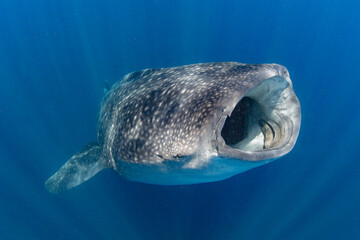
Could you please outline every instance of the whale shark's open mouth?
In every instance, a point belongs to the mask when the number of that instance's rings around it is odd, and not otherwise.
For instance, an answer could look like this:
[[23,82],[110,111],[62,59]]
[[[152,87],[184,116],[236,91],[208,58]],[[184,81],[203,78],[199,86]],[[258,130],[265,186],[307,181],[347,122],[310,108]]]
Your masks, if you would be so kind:
[[276,76],[263,81],[246,93],[236,105],[229,116],[223,116],[219,123],[217,131],[217,146],[219,154],[223,156],[255,161],[276,158],[285,154],[293,148],[297,138],[300,126],[300,104],[292,88],[290,79],[286,79],[280,76]]

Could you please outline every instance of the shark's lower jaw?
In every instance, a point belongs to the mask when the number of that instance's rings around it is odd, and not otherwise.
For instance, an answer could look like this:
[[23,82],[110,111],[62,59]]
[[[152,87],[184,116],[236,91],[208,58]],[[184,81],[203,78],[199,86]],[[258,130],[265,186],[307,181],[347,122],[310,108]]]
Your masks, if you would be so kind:
[[257,161],[277,158],[289,152],[293,147],[297,138],[300,126],[300,104],[292,88],[290,79],[286,79],[280,76],[276,76],[265,80],[250,90],[236,105],[229,116],[222,116],[219,122],[216,135],[217,143],[217,149],[220,155],[227,157],[238,158],[244,160]]

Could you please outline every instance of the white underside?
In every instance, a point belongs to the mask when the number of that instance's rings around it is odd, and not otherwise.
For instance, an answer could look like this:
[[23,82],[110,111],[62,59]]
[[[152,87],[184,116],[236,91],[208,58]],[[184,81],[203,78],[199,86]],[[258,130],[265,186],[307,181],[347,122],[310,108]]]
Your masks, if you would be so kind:
[[237,159],[229,159],[214,157],[208,161],[208,164],[197,168],[189,168],[185,165],[190,161],[173,162],[167,161],[162,163],[156,164],[123,163],[124,170],[125,168],[127,173],[119,173],[128,180],[153,184],[164,185],[174,185],[191,184],[211,182],[227,179],[235,175],[253,168],[267,163],[272,160],[255,162],[253,161],[245,161]]

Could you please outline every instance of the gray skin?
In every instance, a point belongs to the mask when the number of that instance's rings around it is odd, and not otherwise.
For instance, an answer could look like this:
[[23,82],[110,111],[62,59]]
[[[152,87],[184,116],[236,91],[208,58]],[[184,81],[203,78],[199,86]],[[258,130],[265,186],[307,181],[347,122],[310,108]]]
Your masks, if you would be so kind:
[[232,62],[196,64],[170,68],[148,69],[128,74],[116,83],[112,87],[105,95],[102,101],[98,121],[97,143],[91,143],[65,163],[58,172],[48,179],[45,185],[50,192],[57,193],[76,186],[89,179],[102,169],[111,168],[127,179],[141,182],[166,185],[189,184],[218,181],[271,161],[290,152],[296,141],[300,127],[300,104],[293,90],[287,69],[278,64],[244,64]]

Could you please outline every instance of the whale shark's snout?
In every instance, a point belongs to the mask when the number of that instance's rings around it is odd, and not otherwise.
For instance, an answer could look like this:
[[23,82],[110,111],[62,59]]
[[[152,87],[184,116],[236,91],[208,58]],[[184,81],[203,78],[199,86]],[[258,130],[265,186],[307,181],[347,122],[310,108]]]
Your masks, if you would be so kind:
[[251,161],[257,161],[273,159],[281,156],[289,152],[294,146],[299,132],[301,115],[300,104],[293,90],[288,71],[283,66],[276,65],[283,70],[276,75],[269,78],[265,78],[255,86],[250,89],[239,99],[235,99],[236,105],[232,106],[234,101],[230,101],[230,107],[225,107],[216,126],[215,133],[215,146],[220,156]]

